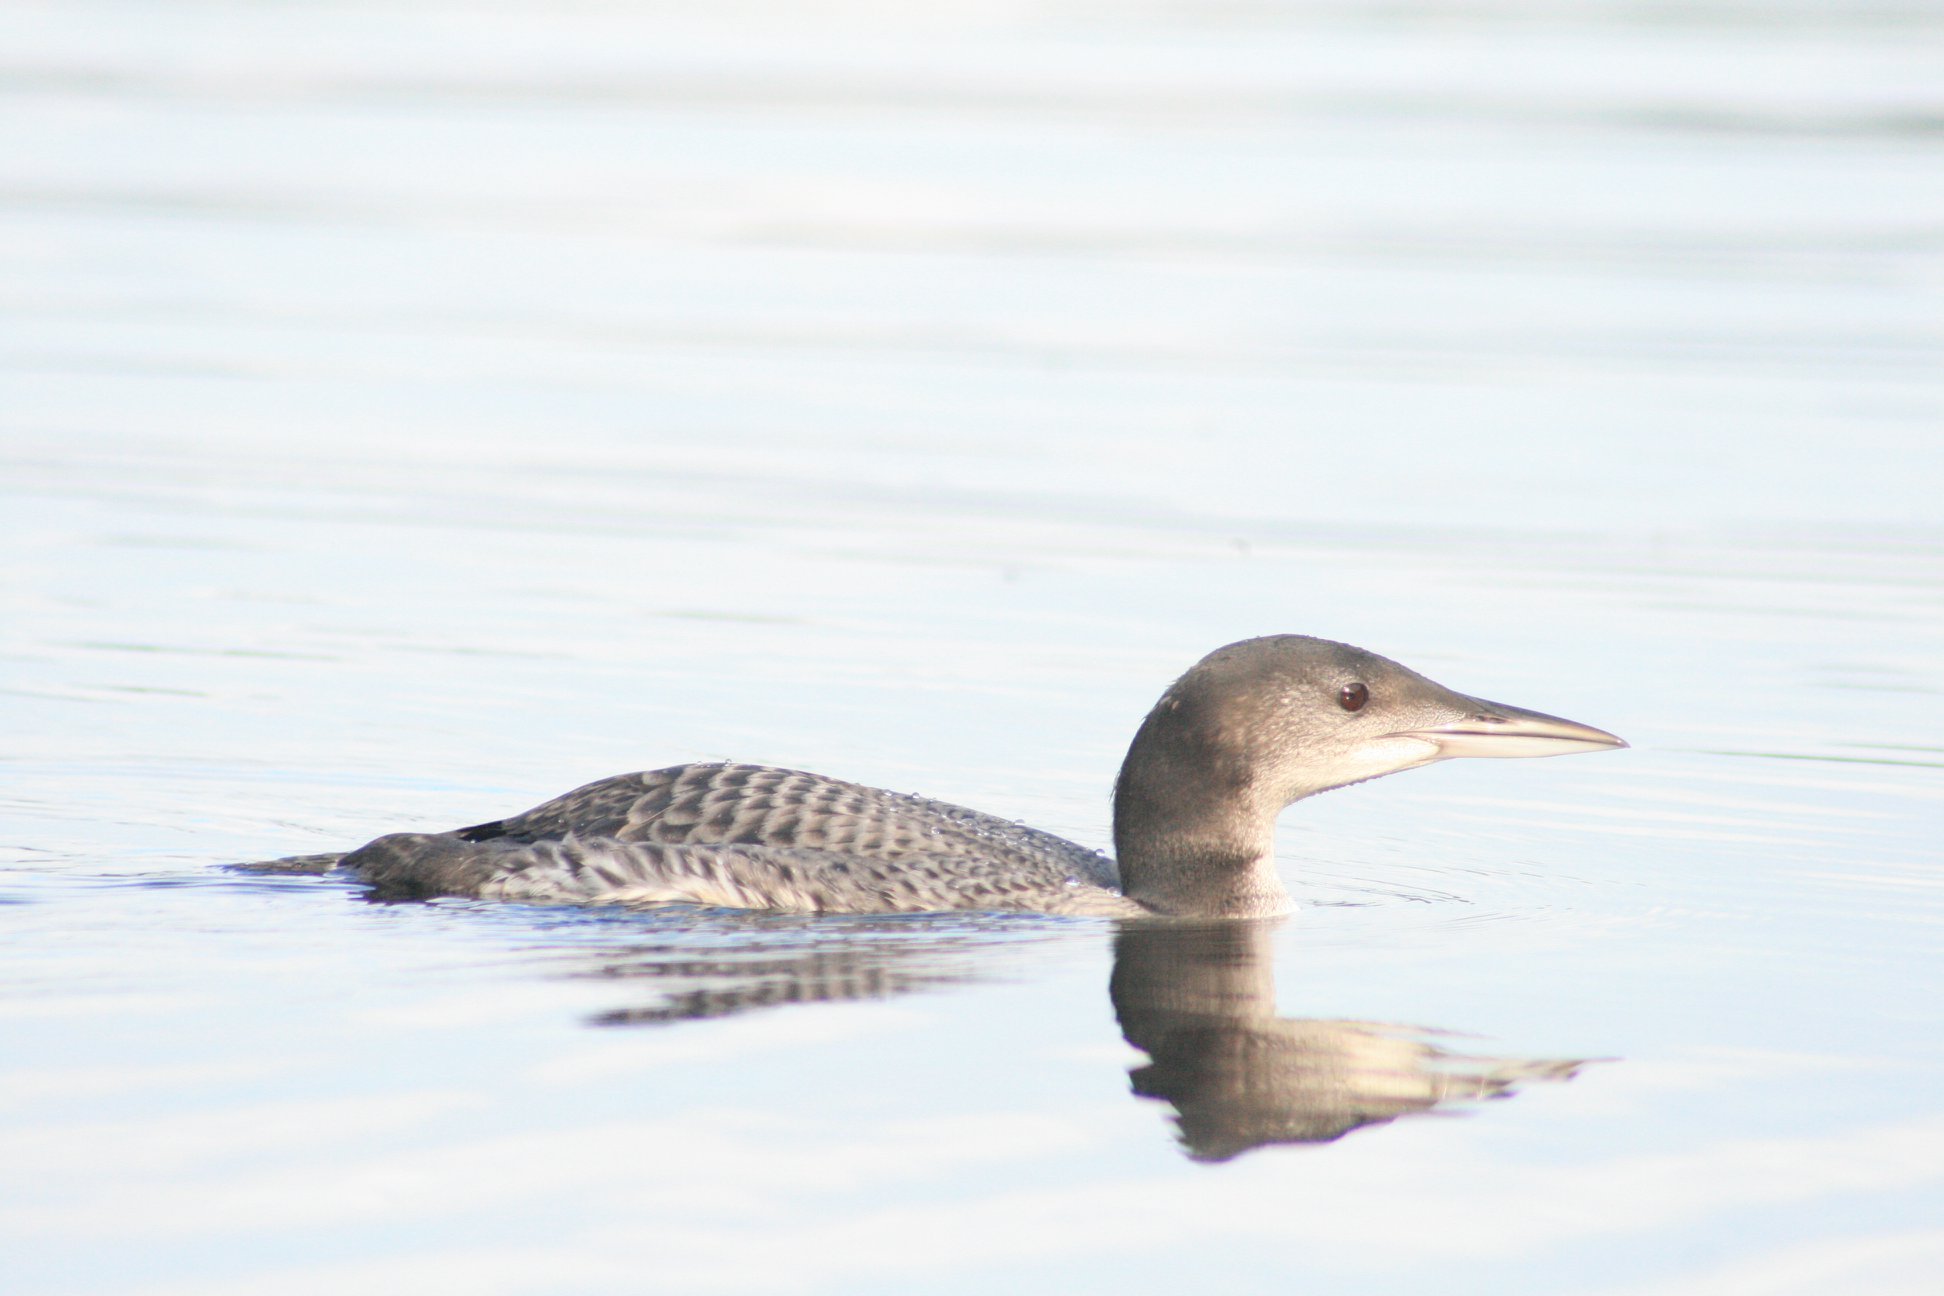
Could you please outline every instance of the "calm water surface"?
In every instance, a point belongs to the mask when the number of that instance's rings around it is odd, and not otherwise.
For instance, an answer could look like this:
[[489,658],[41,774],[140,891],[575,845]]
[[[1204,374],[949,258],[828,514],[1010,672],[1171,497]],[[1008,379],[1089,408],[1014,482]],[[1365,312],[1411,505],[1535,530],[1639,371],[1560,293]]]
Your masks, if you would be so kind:
[[[42,1294],[1146,1291],[1660,1294],[1935,1292],[1944,1236],[1944,22],[1921,4],[1080,4],[1011,6],[14,4],[0,21],[0,1286]],[[1218,643],[1284,630],[1361,642],[1463,690],[1608,726],[1636,747],[1592,760],[1454,763],[1309,801],[1284,817],[1280,855],[1303,912],[1285,923],[1158,933],[1034,917],[844,919],[367,902],[343,882],[235,875],[222,864],[491,819],[603,774],[722,756],[800,766],[970,804],[1104,846],[1113,769],[1163,684]]]

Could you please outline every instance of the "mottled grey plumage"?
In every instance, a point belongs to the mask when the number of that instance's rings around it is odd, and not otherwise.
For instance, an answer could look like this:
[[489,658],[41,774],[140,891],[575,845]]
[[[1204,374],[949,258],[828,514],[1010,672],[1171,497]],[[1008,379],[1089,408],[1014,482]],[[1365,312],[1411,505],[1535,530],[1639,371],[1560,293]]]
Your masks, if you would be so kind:
[[[1264,917],[1291,907],[1271,857],[1274,817],[1300,797],[1453,756],[1548,755],[1626,745],[1612,735],[1573,722],[1457,694],[1387,659],[1347,645],[1299,636],[1274,636],[1230,645],[1209,655],[1169,687],[1137,733],[1116,786],[1114,831],[1119,863],[1063,839],[969,809],[791,770],[740,764],[694,764],[600,780],[515,817],[451,832],[384,836],[341,859],[383,897],[454,895],[553,903],[690,903],[800,912],[893,913],[964,909],[1114,916]],[[322,870],[332,856],[258,866],[278,870]]]
[[1117,893],[1118,875],[1106,857],[1050,834],[965,808],[798,771],[746,764],[693,764],[599,780],[513,818],[445,834],[398,834],[382,837],[343,859],[381,894],[401,896],[464,895],[537,902],[614,903],[686,902],[807,912],[928,912],[951,908],[1121,915],[1142,911]]

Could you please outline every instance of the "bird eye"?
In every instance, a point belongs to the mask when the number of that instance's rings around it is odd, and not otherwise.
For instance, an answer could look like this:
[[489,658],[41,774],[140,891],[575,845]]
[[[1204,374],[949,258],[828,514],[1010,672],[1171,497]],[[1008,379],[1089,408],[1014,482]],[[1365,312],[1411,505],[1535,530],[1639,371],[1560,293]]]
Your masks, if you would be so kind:
[[1369,697],[1369,691],[1366,685],[1360,682],[1353,682],[1342,687],[1338,696],[1339,703],[1345,711],[1356,712],[1365,705]]

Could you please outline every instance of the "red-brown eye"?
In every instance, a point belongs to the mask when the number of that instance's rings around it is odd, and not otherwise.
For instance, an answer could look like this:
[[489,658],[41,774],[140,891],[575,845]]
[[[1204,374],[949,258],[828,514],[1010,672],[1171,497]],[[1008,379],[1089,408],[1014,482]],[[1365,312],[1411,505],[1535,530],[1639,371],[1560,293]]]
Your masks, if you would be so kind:
[[1369,691],[1366,685],[1360,682],[1353,682],[1342,687],[1337,698],[1343,709],[1349,712],[1356,712],[1365,705],[1369,697]]

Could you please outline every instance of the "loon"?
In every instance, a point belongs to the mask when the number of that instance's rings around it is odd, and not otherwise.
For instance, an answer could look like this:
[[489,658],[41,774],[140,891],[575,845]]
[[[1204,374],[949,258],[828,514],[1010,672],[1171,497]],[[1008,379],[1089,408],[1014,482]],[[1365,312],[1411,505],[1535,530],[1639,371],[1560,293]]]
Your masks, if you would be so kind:
[[1456,693],[1388,659],[1349,645],[1306,636],[1280,635],[1241,641],[1213,651],[1168,687],[1141,725],[1120,769],[1113,800],[1114,859],[1054,835],[963,807],[788,769],[736,763],[697,763],[601,779],[516,816],[447,832],[387,834],[347,854],[299,857],[258,867],[319,872],[340,865],[360,878],[377,898],[456,896],[554,904],[690,904],[809,913],[879,914],[972,910],[1123,917],[1256,918],[1283,915],[1295,907],[1273,864],[1273,829],[1280,811],[1303,797],[1453,757],[1535,757],[1626,747],[1624,740],[1592,726]]

